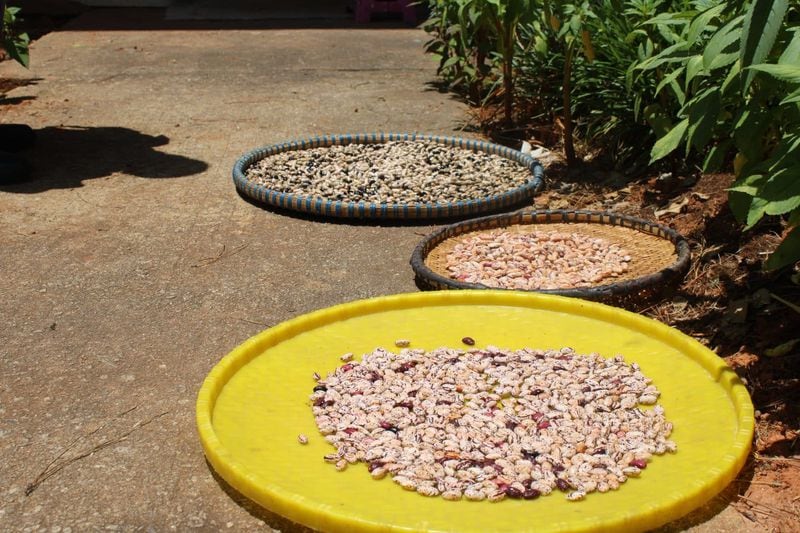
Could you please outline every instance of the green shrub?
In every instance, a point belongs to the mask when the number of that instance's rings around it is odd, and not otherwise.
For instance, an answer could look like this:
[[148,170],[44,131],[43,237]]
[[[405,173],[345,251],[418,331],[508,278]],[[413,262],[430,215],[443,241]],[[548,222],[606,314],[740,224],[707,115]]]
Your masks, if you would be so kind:
[[28,52],[29,38],[27,33],[16,31],[18,7],[7,7],[4,1],[2,7],[3,18],[0,27],[0,41],[7,54],[25,67],[29,67],[29,56]]
[[491,68],[487,61],[491,46],[483,15],[479,10],[478,4],[472,0],[429,0],[429,17],[421,26],[432,37],[425,45],[425,50],[439,58],[438,74],[449,84],[450,89],[468,94],[475,103],[480,103],[485,95],[485,80]]
[[766,215],[786,215],[791,229],[784,241],[766,263],[767,268],[778,268],[800,260],[800,235],[797,226],[800,221],[800,18],[797,5],[790,5],[788,0],[755,0],[751,2],[695,2],[697,9],[659,15],[647,21],[670,44],[659,53],[637,63],[632,69],[637,78],[648,76],[659,80],[655,100],[650,106],[649,119],[659,136],[651,151],[651,161],[672,157],[696,159],[704,171],[714,171],[732,164],[737,178],[729,196],[731,208],[738,219],[751,228]]
[[697,167],[704,171],[733,170],[737,178],[729,197],[733,212],[749,229],[765,216],[785,216],[789,233],[765,266],[777,269],[800,259],[800,10],[797,0],[522,0],[429,0],[432,16],[423,27],[433,35],[427,49],[440,56],[440,73],[454,86],[468,91],[478,103],[502,94],[506,123],[511,123],[513,101],[523,101],[530,118],[559,118],[564,126],[564,145],[568,160],[573,160],[572,130],[611,154],[616,164],[630,170],[663,161],[678,167]]
[[[576,133],[594,148],[600,148],[611,160],[614,165],[632,173],[643,170],[649,163],[649,157],[641,148],[656,141],[647,120],[648,106],[654,101],[658,81],[652,76],[632,76],[630,70],[632,65],[660,52],[665,45],[659,37],[648,35],[654,30],[643,24],[658,14],[682,8],[686,2],[657,0],[597,0],[592,2],[570,2],[558,1],[544,2],[539,19],[526,27],[521,42],[531,42],[518,61],[520,96],[535,101],[542,115],[567,116],[565,102],[569,102]],[[564,70],[571,70],[571,76],[565,79]],[[572,64],[566,68],[568,58]]]
[[533,2],[529,0],[429,0],[430,16],[421,26],[433,37],[426,44],[426,50],[440,57],[439,72],[450,84],[451,88],[458,88],[470,95],[474,102],[483,103],[489,98],[499,95],[502,99],[505,122],[509,124],[513,122],[513,100],[515,92],[515,76],[513,65],[518,46],[518,28],[534,15]]

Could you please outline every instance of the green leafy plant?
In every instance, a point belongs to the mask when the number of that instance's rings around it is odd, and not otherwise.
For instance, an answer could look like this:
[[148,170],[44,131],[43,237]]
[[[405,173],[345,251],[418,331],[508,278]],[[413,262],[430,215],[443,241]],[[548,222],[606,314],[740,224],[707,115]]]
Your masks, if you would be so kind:
[[483,100],[485,89],[484,84],[490,69],[487,59],[491,44],[489,40],[484,14],[475,0],[429,0],[429,17],[421,26],[432,37],[425,45],[425,51],[439,57],[438,74],[444,78],[452,89],[465,91],[475,104]]
[[671,8],[673,4],[662,0],[602,0],[574,2],[563,0],[540,0],[539,17],[521,31],[526,48],[520,55],[518,63],[520,94],[519,99],[535,101],[542,115],[552,115],[561,125],[565,154],[570,161],[576,159],[573,136],[579,137],[601,151],[615,166],[624,167],[626,171],[642,170],[650,161],[642,156],[641,145],[652,136],[642,110],[658,83],[648,76],[632,77],[628,75],[630,66],[658,52],[658,46],[652,43],[642,44],[644,32],[636,29],[643,23],[664,10]]
[[735,216],[750,229],[766,215],[786,216],[787,233],[782,243],[766,262],[766,268],[775,269],[800,260],[800,77],[800,28],[798,7],[785,0],[754,0],[750,2],[721,2],[699,5],[702,9],[658,15],[649,21],[670,44],[659,53],[635,65],[633,71],[660,79],[655,95],[660,99],[651,104],[650,121],[659,136],[651,151],[651,161],[657,161],[668,157],[697,158],[704,171],[714,171],[732,163],[737,178],[729,194],[730,205]]
[[514,60],[519,41],[518,36],[520,26],[532,18],[533,12],[533,6],[531,0],[485,0],[482,7],[486,9],[486,19],[491,32],[494,48],[501,70],[503,105],[505,122],[508,126],[513,123],[513,105],[515,89],[515,83]]
[[[787,228],[784,240],[765,265],[777,269],[800,259],[800,20],[800,5],[792,0],[430,0],[432,18],[425,27],[434,34],[428,49],[441,55],[440,72],[454,82],[467,84],[480,103],[501,95],[506,125],[515,115],[522,120],[556,116],[563,126],[564,153],[570,163],[576,159],[572,130],[618,153],[617,161],[635,160],[642,146],[652,146],[647,164],[670,163],[674,170],[695,167],[707,172],[732,168],[737,178],[728,196],[733,213],[750,229],[766,216],[782,216]],[[527,116],[513,109],[515,103],[524,106]]]
[[426,51],[440,56],[439,74],[449,81],[451,87],[465,89],[474,102],[482,104],[496,96],[501,97],[505,124],[513,123],[515,84],[514,62],[518,49],[518,34],[520,26],[533,17],[533,2],[529,0],[429,0],[430,16],[421,26],[433,36],[426,44]]
[[[588,63],[592,63],[596,56],[588,24],[589,20],[596,17],[588,0],[578,4],[561,0],[544,0],[544,15],[552,30],[557,32],[556,37],[562,44],[563,55],[562,98],[563,139],[565,156],[569,165],[573,165],[576,160],[573,132],[572,99],[572,88],[573,66],[577,54],[582,51]],[[562,25],[561,20],[565,21]]]
[[16,7],[8,7],[4,1],[1,3],[3,18],[0,27],[0,41],[7,54],[25,67],[29,67],[29,57],[28,48],[30,40],[27,33],[16,31],[17,15],[20,9]]

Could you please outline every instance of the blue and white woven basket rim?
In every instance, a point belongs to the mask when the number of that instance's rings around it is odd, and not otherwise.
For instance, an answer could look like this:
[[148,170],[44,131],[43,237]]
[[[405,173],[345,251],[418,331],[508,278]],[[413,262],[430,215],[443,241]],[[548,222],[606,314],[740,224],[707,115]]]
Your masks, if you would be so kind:
[[[271,206],[321,216],[366,219],[420,219],[461,217],[494,212],[517,205],[533,197],[543,185],[544,168],[538,160],[525,153],[504,146],[477,140],[446,136],[415,133],[360,133],[356,134],[326,135],[279,143],[252,150],[237,160],[233,168],[233,181],[240,193]],[[463,200],[445,203],[388,204],[384,203],[334,201],[322,198],[276,191],[248,180],[245,175],[247,168],[257,161],[282,152],[349,144],[376,144],[391,141],[425,141],[492,154],[516,161],[530,170],[532,178],[523,185],[498,194],[478,199]]]

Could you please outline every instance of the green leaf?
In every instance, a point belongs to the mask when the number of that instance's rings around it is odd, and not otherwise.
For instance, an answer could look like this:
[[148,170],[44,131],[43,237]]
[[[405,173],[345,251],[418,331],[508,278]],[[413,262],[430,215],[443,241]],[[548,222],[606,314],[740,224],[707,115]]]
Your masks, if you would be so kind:
[[646,120],[653,130],[657,137],[661,137],[667,134],[670,130],[672,126],[670,119],[659,104],[652,104],[645,107],[643,111],[645,120]]
[[644,24],[657,26],[666,25],[685,25],[687,22],[687,18],[686,14],[678,12],[680,13],[661,13],[646,21]]
[[656,87],[655,95],[657,95],[662,91],[663,87],[675,81],[677,77],[683,73],[684,69],[685,68],[681,67],[666,75]]
[[745,194],[752,197],[757,195],[758,191],[758,187],[751,185],[745,184],[741,184],[743,185],[733,186],[727,189],[730,192],[735,192]]
[[[743,68],[756,64],[762,63],[767,57],[773,46],[780,30],[784,18],[788,8],[788,0],[754,0],[747,12],[742,32],[741,43],[741,64]],[[750,71],[745,74],[744,91],[748,91],[755,72]]]
[[[744,17],[740,16],[733,19],[722,28],[715,33],[706,46],[703,56],[703,66],[709,71],[720,67],[718,57],[724,53],[730,53],[732,44],[740,40],[740,25]],[[736,57],[739,55],[737,50]],[[718,65],[713,67],[711,65]]]
[[780,80],[792,83],[800,84],[800,66],[789,65],[787,64],[760,64],[748,66],[748,69],[755,70],[767,73]]
[[765,176],[761,174],[751,174],[739,179],[727,190],[732,191],[742,192],[751,196],[757,195],[760,188],[766,180]]
[[[673,44],[682,41],[680,34],[673,31],[672,26],[665,24],[660,24],[655,27],[658,33],[664,42],[668,44]],[[681,24],[681,26],[685,26],[685,24]]]
[[700,35],[708,29],[710,22],[720,14],[726,7],[725,3],[721,3],[718,5],[710,8],[696,16],[692,21],[689,27],[686,40],[690,46],[694,45]]
[[800,227],[795,227],[784,239],[767,260],[764,265],[767,270],[774,270],[794,263],[800,259]]
[[651,163],[663,158],[675,150],[680,144],[683,139],[689,124],[689,119],[687,118],[681,121],[666,134],[655,143],[651,151]]
[[3,46],[10,57],[25,67],[29,67],[29,56],[28,51],[29,39],[27,34],[23,33],[14,37],[7,35],[3,42]]
[[443,63],[441,68],[445,69],[453,66],[459,62],[461,58],[458,56],[451,56]]
[[796,65],[800,64],[800,31],[795,31],[794,36],[781,55],[778,60],[778,64],[783,64]]
[[[792,340],[785,342],[774,347],[766,350],[764,352],[765,355],[771,357],[781,357],[790,354],[794,349],[797,344],[800,343],[800,339],[792,339]],[[795,311],[800,312],[800,307],[795,306]]]
[[728,89],[734,81],[738,79],[741,70],[739,62],[734,62],[731,67],[728,74],[721,87],[722,94],[727,94]]
[[780,141],[777,146],[773,151],[770,158],[766,163],[770,172],[776,172],[784,167],[789,166],[800,161],[798,150],[800,150],[800,135],[795,133],[787,133]]
[[800,102],[800,88],[792,93],[782,100],[780,104],[783,105],[787,104],[792,103]]
[[743,111],[734,126],[733,138],[737,149],[744,154],[749,161],[760,161],[763,157],[763,139],[770,125],[770,116],[754,103],[748,108]]
[[688,50],[688,45],[684,42],[680,42],[663,50],[657,55],[645,60],[638,64],[635,68],[639,70],[651,70],[657,68],[665,63],[684,61],[686,58],[685,54],[679,53]]
[[703,72],[703,55],[694,55],[688,59],[686,66],[686,73],[685,88],[688,92],[689,88],[689,85],[698,73]]
[[741,223],[745,222],[747,214],[753,199],[752,195],[750,195],[734,190],[730,190],[728,196],[728,204],[737,221]]
[[731,53],[718,55],[712,62],[709,68],[712,71],[721,68],[725,67],[734,63],[738,63],[739,56],[738,52],[733,52]]
[[765,209],[766,214],[771,215],[779,215],[790,212],[800,206],[800,164],[792,167],[782,169],[769,178],[759,193],[760,197],[769,202]]
[[687,142],[698,150],[702,150],[711,138],[721,107],[720,91],[716,87],[705,91],[699,95],[691,102],[687,105],[689,122]]
[[762,198],[758,197],[753,197],[747,214],[745,230],[750,229],[764,216],[768,202]]
[[721,168],[732,145],[732,140],[728,139],[720,142],[711,148],[704,161],[702,169],[704,173],[716,172]]
[[669,84],[674,93],[677,101],[680,106],[683,106],[685,102],[685,94],[680,85],[675,81],[673,81]]

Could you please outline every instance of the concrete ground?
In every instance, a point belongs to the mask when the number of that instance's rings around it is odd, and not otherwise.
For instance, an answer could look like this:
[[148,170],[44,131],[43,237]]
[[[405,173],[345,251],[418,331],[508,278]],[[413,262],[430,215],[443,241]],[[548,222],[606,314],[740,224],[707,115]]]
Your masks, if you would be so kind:
[[[433,89],[436,62],[422,53],[423,31],[382,25],[365,28],[265,28],[263,24],[193,27],[163,23],[163,10],[115,11],[89,11],[58,32],[50,33],[32,45],[30,72],[10,62],[0,63],[0,77],[18,79],[22,85],[0,99],[0,123],[27,123],[38,130],[38,145],[28,154],[35,167],[32,182],[0,188],[0,458],[0,531],[123,531],[300,529],[244,500],[215,476],[205,460],[194,426],[194,401],[203,378],[225,353],[264,328],[312,310],[362,298],[416,290],[408,261],[414,245],[433,227],[357,225],[313,221],[265,210],[238,197],[230,178],[231,165],[243,152],[265,144],[311,134],[383,130],[458,133],[467,109],[454,99]],[[744,519],[720,498],[701,512],[670,526],[668,530],[746,531]]]

